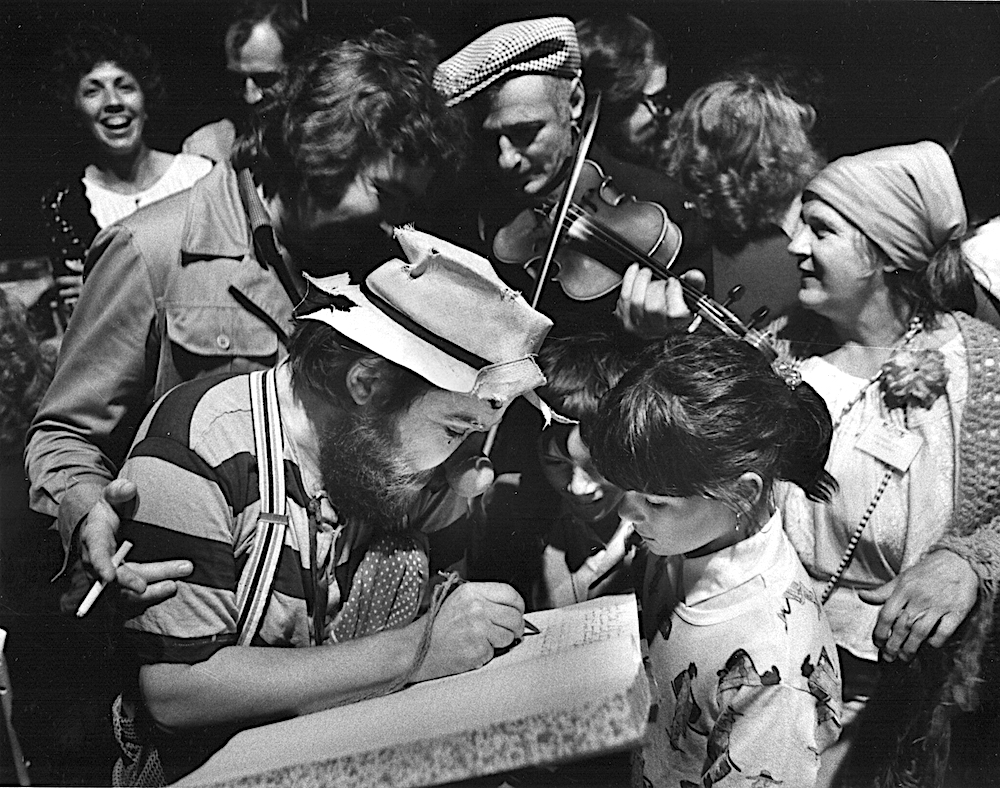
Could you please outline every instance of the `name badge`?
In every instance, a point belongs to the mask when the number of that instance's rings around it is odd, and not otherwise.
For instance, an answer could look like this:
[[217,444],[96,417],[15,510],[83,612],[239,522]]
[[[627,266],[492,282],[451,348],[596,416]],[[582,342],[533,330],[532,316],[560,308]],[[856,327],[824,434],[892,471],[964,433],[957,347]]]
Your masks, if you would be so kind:
[[883,462],[901,473],[905,473],[921,448],[922,438],[914,433],[880,419],[875,419],[865,428],[855,445],[858,449]]

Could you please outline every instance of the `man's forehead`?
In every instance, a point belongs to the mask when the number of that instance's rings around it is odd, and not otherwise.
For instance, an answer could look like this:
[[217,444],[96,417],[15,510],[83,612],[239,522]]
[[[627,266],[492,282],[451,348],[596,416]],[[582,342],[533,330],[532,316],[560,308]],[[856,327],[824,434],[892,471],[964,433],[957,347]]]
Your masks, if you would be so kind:
[[269,23],[261,22],[252,29],[250,37],[238,51],[229,53],[227,65],[229,70],[241,73],[281,73],[285,68],[283,46],[277,33]]
[[450,391],[438,388],[433,388],[416,401],[415,405],[438,418],[449,421],[469,424],[475,426],[491,426],[506,409],[508,403],[500,403],[481,398],[475,395]]
[[525,125],[535,122],[546,122],[559,115],[559,93],[544,75],[529,74],[506,80],[498,89],[488,91],[483,98],[486,103],[486,116],[482,127],[487,130],[495,130],[517,125]]

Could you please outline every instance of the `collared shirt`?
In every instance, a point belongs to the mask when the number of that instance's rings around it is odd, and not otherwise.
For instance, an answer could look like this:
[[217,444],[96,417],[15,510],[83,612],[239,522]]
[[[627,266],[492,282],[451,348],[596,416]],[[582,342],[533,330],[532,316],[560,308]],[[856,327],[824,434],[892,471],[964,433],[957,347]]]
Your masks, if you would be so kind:
[[249,225],[239,194],[235,170],[221,163],[190,189],[154,204],[99,233],[88,253],[86,268],[90,272],[64,339],[56,374],[29,433],[25,464],[31,481],[31,507],[57,518],[64,544],[68,547],[73,531],[115,475],[139,423],[154,400],[180,382],[219,372],[234,373],[269,366],[284,358],[284,351],[274,327],[290,331],[292,306],[274,271],[263,268],[255,256]]

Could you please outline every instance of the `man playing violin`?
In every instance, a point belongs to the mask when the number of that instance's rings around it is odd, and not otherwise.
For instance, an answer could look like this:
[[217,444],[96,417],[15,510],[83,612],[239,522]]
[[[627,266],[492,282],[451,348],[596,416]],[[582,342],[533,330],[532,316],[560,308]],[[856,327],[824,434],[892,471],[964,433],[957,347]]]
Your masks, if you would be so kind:
[[[573,23],[568,18],[554,17],[507,23],[490,30],[438,66],[434,84],[449,105],[466,104],[477,132],[473,162],[483,169],[469,179],[478,193],[472,201],[465,191],[461,207],[449,218],[459,226],[449,229],[468,245],[478,243],[510,284],[527,292],[534,291],[537,258],[506,260],[503,249],[527,245],[544,251],[551,233],[551,214],[571,172],[579,129],[587,98],[581,77],[581,56]],[[662,205],[673,222],[681,225],[685,239],[678,270],[707,264],[691,204],[685,202],[683,188],[662,174],[616,159],[597,145],[587,155],[622,193]],[[557,284],[547,281],[538,308],[555,320],[554,334],[565,335],[612,324],[618,288],[585,302],[567,297]]]

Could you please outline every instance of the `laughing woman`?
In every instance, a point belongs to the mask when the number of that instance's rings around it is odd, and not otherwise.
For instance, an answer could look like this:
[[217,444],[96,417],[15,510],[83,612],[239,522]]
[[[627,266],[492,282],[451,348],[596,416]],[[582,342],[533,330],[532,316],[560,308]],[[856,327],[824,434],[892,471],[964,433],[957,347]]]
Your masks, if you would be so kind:
[[142,207],[191,186],[211,168],[211,161],[191,154],[172,154],[150,148],[144,138],[149,112],[162,99],[163,89],[156,62],[147,46],[135,38],[106,25],[90,24],[78,26],[54,55],[52,92],[77,135],[73,149],[84,150],[84,158],[69,178],[58,183],[45,194],[42,207],[50,244],[49,251],[62,305],[60,317],[65,322],[79,292],[85,253],[98,230],[135,212]]
[[[954,710],[973,707],[982,654],[991,623],[1000,546],[1000,497],[996,477],[1000,396],[1000,333],[964,313],[975,310],[971,271],[959,251],[967,217],[948,153],[935,143],[923,142],[844,157],[829,165],[806,186],[801,226],[788,248],[799,260],[801,305],[807,310],[800,326],[789,324],[782,333],[803,377],[824,397],[833,417],[834,434],[827,468],[840,483],[830,504],[812,503],[792,489],[783,506],[787,532],[821,596],[838,645],[844,676],[844,732],[836,757],[824,757],[823,785],[871,785],[875,768],[886,785],[940,785],[947,765],[949,720]],[[889,742],[873,734],[892,730]],[[892,706],[893,693],[907,702]]]

